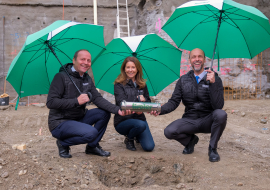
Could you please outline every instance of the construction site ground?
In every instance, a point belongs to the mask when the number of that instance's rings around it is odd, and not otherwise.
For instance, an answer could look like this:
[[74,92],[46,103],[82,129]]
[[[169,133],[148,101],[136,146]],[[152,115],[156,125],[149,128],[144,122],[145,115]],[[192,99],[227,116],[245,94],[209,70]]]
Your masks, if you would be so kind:
[[[100,144],[104,150],[112,152],[109,158],[84,154],[85,145],[79,145],[71,147],[72,158],[64,159],[59,157],[55,139],[50,134],[47,123],[49,110],[45,107],[27,106],[19,106],[16,112],[13,107],[0,111],[0,189],[100,189],[156,189],[160,190],[179,189],[257,189],[269,189],[270,179],[270,111],[269,100],[244,100],[242,101],[226,101],[224,108],[228,115],[227,126],[219,142],[218,151],[221,157],[220,162],[212,163],[208,161],[208,149],[210,134],[198,134],[200,140],[196,146],[193,154],[187,155],[182,154],[183,147],[177,141],[165,139],[164,128],[171,122],[181,117],[185,109],[182,104],[172,113],[162,116],[155,117],[147,114],[147,119],[156,145],[153,152],[144,152],[139,144],[136,144],[137,151],[128,151],[123,142],[124,137],[118,134],[113,127],[113,114],[106,132]],[[16,144],[26,144],[24,152],[15,148]],[[88,109],[95,108],[91,104]]]

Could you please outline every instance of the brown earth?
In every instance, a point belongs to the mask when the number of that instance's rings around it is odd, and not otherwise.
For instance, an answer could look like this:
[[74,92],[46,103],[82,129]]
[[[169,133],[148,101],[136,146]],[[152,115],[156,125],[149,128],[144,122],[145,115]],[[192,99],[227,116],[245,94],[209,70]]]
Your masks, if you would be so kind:
[[[221,161],[217,163],[208,162],[207,150],[210,134],[199,134],[200,141],[196,146],[193,155],[182,155],[183,147],[176,141],[166,139],[163,133],[164,128],[172,121],[181,117],[185,108],[181,104],[177,110],[167,115],[155,117],[146,115],[156,146],[153,152],[144,152],[139,144],[135,144],[138,150],[133,152],[126,150],[123,141],[123,137],[116,132],[113,126],[113,116],[110,121],[106,132],[100,144],[106,150],[111,151],[112,155],[108,158],[89,155],[84,154],[85,145],[72,146],[71,151],[73,157],[69,159],[63,159],[58,156],[55,140],[50,133],[47,126],[48,108],[20,106],[16,112],[12,106],[5,110],[0,110],[0,189],[130,189],[156,189],[160,190],[179,189],[269,189],[270,179],[270,127],[269,123],[270,115],[270,102],[265,100],[246,100],[242,101],[226,101],[224,109],[228,114],[228,121],[227,126],[219,143],[218,151],[221,157]],[[26,143],[26,151],[12,150],[12,145]],[[261,119],[269,120],[266,124],[261,124]],[[96,106],[87,106],[91,109]]]

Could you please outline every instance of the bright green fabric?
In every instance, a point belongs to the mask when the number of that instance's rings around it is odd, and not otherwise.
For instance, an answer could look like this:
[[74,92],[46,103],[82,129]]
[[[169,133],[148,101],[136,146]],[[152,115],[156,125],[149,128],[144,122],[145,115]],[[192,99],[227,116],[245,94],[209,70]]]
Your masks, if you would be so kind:
[[[231,0],[224,0],[222,9],[224,12],[222,15],[222,20],[218,36],[215,58],[252,58],[264,50],[270,47],[270,29],[269,20],[260,11],[253,7],[237,3]],[[174,13],[165,24],[162,29],[171,37],[179,48],[189,50],[196,48],[204,50],[207,57],[212,58],[213,54],[219,19],[220,13],[218,9],[210,5],[202,5],[198,6],[185,7],[176,9]]]
[[[52,53],[44,42],[46,41],[50,32],[70,22],[71,21],[57,21],[42,30],[28,36],[24,45],[12,62],[8,72],[7,79],[9,81],[20,97],[42,94],[47,94],[52,80],[53,80],[55,74],[58,73],[61,66],[57,59]],[[92,25],[88,24],[79,24],[70,27],[62,31],[49,40],[49,42],[52,46],[62,64],[71,63],[75,52],[80,49],[86,49],[91,53],[92,61],[103,51],[105,47],[103,33],[103,26]]]
[[[137,54],[136,58],[137,57],[141,64],[143,69],[143,77],[148,81],[146,82],[149,92],[150,96],[155,96],[166,87],[174,81],[180,77],[180,64],[182,52],[155,34],[147,34],[143,39],[135,52]],[[106,47],[106,49],[92,65],[92,68],[94,76],[96,87],[101,89],[114,95],[114,82],[117,77],[120,73],[120,68],[125,58],[129,56],[133,56],[133,51],[129,47],[120,37],[111,41]]]

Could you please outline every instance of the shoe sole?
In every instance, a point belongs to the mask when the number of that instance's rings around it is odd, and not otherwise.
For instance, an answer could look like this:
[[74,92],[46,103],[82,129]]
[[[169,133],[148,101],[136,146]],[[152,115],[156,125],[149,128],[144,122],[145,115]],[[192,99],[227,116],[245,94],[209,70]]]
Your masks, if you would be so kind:
[[93,153],[86,153],[85,151],[85,154],[91,155],[95,155],[103,157],[108,157],[112,154],[106,155],[101,155]]
[[209,159],[210,162],[219,162],[220,161],[220,157],[218,160],[211,160]]

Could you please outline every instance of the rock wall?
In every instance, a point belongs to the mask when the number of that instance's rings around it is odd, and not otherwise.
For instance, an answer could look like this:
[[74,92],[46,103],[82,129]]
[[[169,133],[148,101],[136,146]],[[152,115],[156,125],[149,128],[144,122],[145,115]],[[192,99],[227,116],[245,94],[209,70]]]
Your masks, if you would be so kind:
[[[22,47],[27,36],[44,28],[55,21],[63,18],[63,0],[13,0],[0,0],[0,11],[3,15],[0,19],[0,30],[2,35],[0,37],[0,94],[2,94],[4,83],[3,76],[6,76],[10,64]],[[175,44],[171,39],[161,28],[172,14],[176,7],[188,1],[186,0],[128,0],[130,25],[131,35],[139,35],[149,33],[155,33],[172,44]],[[269,68],[268,66],[270,57],[264,56],[262,59],[264,66],[254,71],[248,71],[236,65],[228,68],[221,66],[219,73],[226,73],[226,75],[222,76],[224,80],[233,81],[236,86],[232,86],[228,85],[228,88],[246,88],[253,92],[260,79],[264,93],[269,93],[270,89]],[[112,39],[116,37],[116,0],[98,0],[98,24],[104,25],[104,31],[105,43],[108,44]],[[64,19],[69,20],[74,20],[85,23],[93,23],[93,0],[65,0],[64,15]],[[261,11],[270,19],[270,0],[236,0],[236,2],[256,7]],[[164,103],[169,98],[174,88],[175,83],[169,86],[155,98]],[[188,61],[188,52],[184,50],[181,62],[181,75],[186,73],[190,68]],[[6,92],[13,98],[16,94],[11,85],[7,82]],[[252,76],[249,82],[237,82],[244,76]],[[113,96],[102,92],[103,95],[111,101],[114,100]],[[37,101],[46,101],[40,96],[30,97]],[[208,65],[211,60],[208,60]]]

